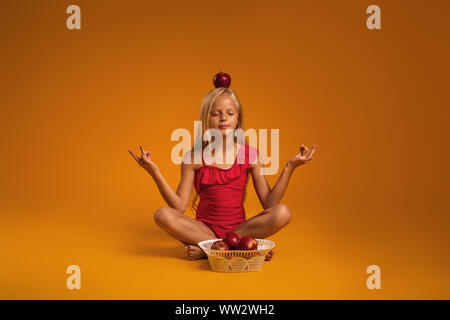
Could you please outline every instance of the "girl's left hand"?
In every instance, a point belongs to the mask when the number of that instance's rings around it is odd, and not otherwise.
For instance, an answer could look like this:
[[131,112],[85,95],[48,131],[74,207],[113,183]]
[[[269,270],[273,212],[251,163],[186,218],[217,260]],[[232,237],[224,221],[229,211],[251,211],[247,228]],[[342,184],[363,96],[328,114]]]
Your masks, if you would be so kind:
[[290,160],[287,162],[294,168],[295,168],[301,165],[309,163],[309,161],[313,159],[313,155],[318,146],[317,145],[313,145],[310,151],[306,146],[302,144],[300,148],[300,152],[296,155]]

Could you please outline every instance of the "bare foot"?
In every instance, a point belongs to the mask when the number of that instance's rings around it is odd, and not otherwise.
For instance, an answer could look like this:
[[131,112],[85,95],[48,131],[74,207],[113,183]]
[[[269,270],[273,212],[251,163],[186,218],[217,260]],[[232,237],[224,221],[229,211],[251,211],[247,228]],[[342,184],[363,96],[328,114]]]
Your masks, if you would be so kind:
[[189,261],[190,260],[206,259],[207,258],[206,255],[203,250],[199,247],[195,245],[187,245],[185,247]]
[[265,258],[265,261],[270,261],[272,258],[274,253],[273,249],[269,251]]

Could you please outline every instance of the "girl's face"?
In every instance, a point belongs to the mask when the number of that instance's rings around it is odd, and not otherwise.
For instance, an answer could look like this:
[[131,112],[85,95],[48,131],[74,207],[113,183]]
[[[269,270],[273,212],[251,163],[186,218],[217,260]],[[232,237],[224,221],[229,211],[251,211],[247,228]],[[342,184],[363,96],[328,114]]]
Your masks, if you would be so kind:
[[228,128],[228,134],[232,133],[237,126],[239,118],[239,113],[237,108],[232,98],[226,95],[221,96],[217,97],[211,110],[209,127],[220,130],[224,137],[227,133]]

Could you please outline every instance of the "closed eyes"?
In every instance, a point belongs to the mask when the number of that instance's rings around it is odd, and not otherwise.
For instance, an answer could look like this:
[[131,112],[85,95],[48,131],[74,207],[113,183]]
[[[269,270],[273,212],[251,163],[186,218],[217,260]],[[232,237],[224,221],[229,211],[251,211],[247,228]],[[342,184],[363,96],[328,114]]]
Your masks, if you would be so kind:
[[[221,114],[218,113],[213,113],[212,116],[217,116]],[[235,114],[231,112],[227,114],[231,116]]]

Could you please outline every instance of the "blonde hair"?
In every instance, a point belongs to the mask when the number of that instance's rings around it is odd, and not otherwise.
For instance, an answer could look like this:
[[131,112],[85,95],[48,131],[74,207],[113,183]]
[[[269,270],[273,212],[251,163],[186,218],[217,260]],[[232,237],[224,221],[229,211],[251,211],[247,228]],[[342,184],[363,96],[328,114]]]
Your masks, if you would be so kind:
[[[194,143],[194,148],[190,151],[194,153],[195,146],[199,146],[201,143],[201,147],[202,153],[204,149],[211,141],[203,141],[204,134],[206,130],[210,129],[210,115],[216,99],[220,96],[225,95],[230,97],[235,103],[239,116],[237,125],[235,129],[240,129],[244,130],[243,125],[243,113],[242,106],[239,99],[237,95],[233,90],[229,88],[220,87],[212,90],[207,93],[203,99],[201,106],[200,114],[199,119],[202,123],[201,130],[202,131],[197,133],[197,139]],[[193,190],[190,202],[192,203],[190,207],[195,215],[197,208],[197,203],[198,195],[194,187]],[[244,143],[245,143],[245,140],[239,140],[242,139],[242,135],[237,135],[239,136],[234,138]],[[244,190],[244,196],[243,200],[245,201],[246,194],[246,190]]]

